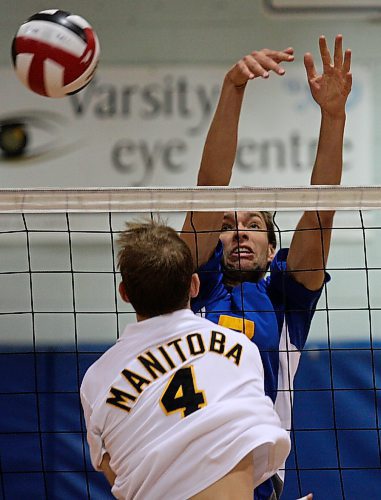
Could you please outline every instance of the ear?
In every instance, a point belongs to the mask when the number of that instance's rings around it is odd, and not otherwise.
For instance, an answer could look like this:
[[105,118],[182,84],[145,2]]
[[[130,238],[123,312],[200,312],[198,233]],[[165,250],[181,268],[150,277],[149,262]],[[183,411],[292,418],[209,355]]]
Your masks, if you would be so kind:
[[268,246],[267,257],[267,262],[270,263],[274,258],[276,251],[275,247],[273,245],[269,244]]
[[192,276],[190,291],[190,298],[194,298],[198,295],[200,287],[200,281],[199,277],[197,273],[194,273]]
[[119,293],[122,300],[127,303],[130,303],[130,301],[126,292],[125,287],[123,282],[121,281],[119,284]]

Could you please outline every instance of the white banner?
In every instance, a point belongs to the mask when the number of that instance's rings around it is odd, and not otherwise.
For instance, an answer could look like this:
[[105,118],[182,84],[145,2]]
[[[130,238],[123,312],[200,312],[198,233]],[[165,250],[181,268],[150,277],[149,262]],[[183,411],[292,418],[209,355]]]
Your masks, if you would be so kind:
[[345,9],[353,7],[360,9],[363,8],[365,9],[370,8],[381,8],[381,0],[362,0],[359,3],[359,0],[267,0],[268,4],[276,8],[296,8],[317,9],[322,8],[341,9],[339,8]]
[[[11,69],[1,67],[0,127],[14,123],[23,123],[27,127],[28,143],[22,155],[12,159],[2,154],[0,161],[1,187],[86,187],[155,186],[195,186],[198,167],[206,134],[217,102],[220,87],[226,68],[198,66],[130,67],[105,67],[101,66],[91,84],[78,94],[59,100],[40,97],[24,88]],[[232,186],[273,186],[308,185],[319,131],[320,111],[310,96],[303,66],[286,66],[287,74],[283,77],[271,76],[269,80],[256,80],[248,85],[240,123],[239,144]],[[344,153],[345,165],[343,185],[372,184],[372,115],[371,74],[367,67],[354,67],[354,88],[349,101]]]

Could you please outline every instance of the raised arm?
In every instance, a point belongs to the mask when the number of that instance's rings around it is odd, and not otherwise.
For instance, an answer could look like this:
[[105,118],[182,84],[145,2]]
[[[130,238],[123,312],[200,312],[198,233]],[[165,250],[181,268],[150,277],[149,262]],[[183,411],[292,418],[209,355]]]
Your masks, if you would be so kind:
[[[311,185],[338,185],[341,181],[343,161],[342,157],[345,120],[345,107],[352,83],[352,76],[350,72],[351,58],[351,50],[346,50],[343,56],[342,35],[337,35],[335,40],[334,57],[332,62],[325,37],[321,36],[319,42],[323,71],[321,75],[317,74],[311,53],[305,54],[304,62],[312,96],[321,107],[321,126],[316,158],[311,177]],[[322,286],[324,279],[324,269],[326,265],[329,252],[334,211],[321,211],[319,212],[305,212],[299,221],[291,243],[287,261],[287,267],[289,271],[298,271],[293,274],[294,279],[310,290],[317,290]],[[313,268],[317,271],[303,271]]]
[[[206,139],[198,176],[197,186],[225,186],[229,185],[236,153],[239,118],[245,89],[247,82],[257,77],[268,78],[270,70],[282,76],[285,72],[280,63],[294,60],[293,49],[289,48],[282,51],[275,51],[267,49],[255,51],[241,59],[229,70],[224,79],[218,104]],[[223,213],[207,212],[195,212],[187,214],[183,228],[182,237],[191,249],[196,267],[207,261],[217,244],[222,221]]]

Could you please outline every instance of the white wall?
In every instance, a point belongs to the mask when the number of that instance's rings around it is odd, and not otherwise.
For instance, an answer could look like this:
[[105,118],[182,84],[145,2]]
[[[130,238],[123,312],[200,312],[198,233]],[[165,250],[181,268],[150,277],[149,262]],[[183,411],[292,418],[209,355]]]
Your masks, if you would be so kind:
[[[116,248],[112,246],[110,228],[114,231],[114,241],[127,218],[136,218],[136,213],[127,217],[123,214],[114,214],[111,223],[107,214],[91,215],[71,214],[68,221],[65,215],[26,215],[25,220],[29,232],[27,240],[24,222],[20,216],[2,216],[0,240],[0,342],[12,346],[23,344],[30,348],[42,348],[47,344],[74,346],[76,342],[84,344],[93,342],[112,343],[128,321],[134,321],[134,315],[130,307],[121,302],[117,294],[118,276],[114,274]],[[358,213],[339,214],[336,220],[332,248],[328,268],[333,280],[327,288],[327,298],[323,292],[311,330],[310,345],[348,340],[359,341],[381,340],[381,289],[379,282],[381,259],[379,251],[380,233],[380,212],[374,214],[366,211],[363,215],[367,248],[364,254],[362,224]],[[285,217],[281,214],[277,215],[277,223],[283,231],[280,236],[282,245],[287,246],[299,214],[294,213]],[[168,222],[176,228],[181,228],[183,214],[173,215],[167,214]],[[368,269],[364,268],[366,256]],[[369,312],[368,303],[373,310]]]
[[[95,27],[101,42],[102,50],[101,65],[136,66],[187,65],[191,68],[197,64],[227,68],[244,54],[263,47],[278,48],[293,46],[296,52],[296,64],[300,65],[304,51],[310,51],[318,58],[318,35],[325,34],[331,44],[336,33],[343,33],[345,45],[351,48],[355,65],[371,68],[369,85],[374,89],[371,97],[370,110],[365,118],[369,127],[367,142],[371,150],[371,183],[381,183],[378,162],[380,152],[381,128],[378,119],[381,103],[377,90],[381,81],[380,29],[378,21],[347,16],[278,18],[265,14],[259,0],[166,0],[138,1],[114,0],[107,2],[96,1],[60,1],[60,8],[81,14]],[[80,310],[90,314],[79,314],[76,319],[72,314],[52,314],[57,311],[71,311],[73,302],[71,283],[71,276],[59,272],[67,269],[70,258],[66,235],[62,234],[55,240],[51,234],[42,238],[31,234],[32,269],[56,271],[54,275],[37,274],[32,277],[36,309],[50,313],[35,316],[35,342],[41,344],[48,340],[55,342],[73,342],[77,331],[80,341],[111,341],[116,337],[115,295],[113,275],[78,274],[76,278],[77,292],[76,303]],[[367,310],[366,275],[365,270],[332,270],[334,279],[328,288],[329,305],[341,311],[331,311],[329,317],[330,331],[333,339],[369,338],[369,314]],[[10,67],[9,51],[12,38],[19,24],[34,12],[51,7],[51,2],[23,0],[11,3],[1,0],[8,14],[0,19],[0,63],[5,69]],[[88,271],[106,270],[112,271],[109,236],[99,236],[86,243],[80,235],[73,235],[73,256],[80,269]],[[0,274],[0,313],[19,312],[30,307],[29,279],[27,275]],[[334,268],[363,268],[364,256],[358,215],[351,222],[356,228],[349,239],[335,235],[330,264]],[[5,233],[0,235],[0,271],[10,273],[18,270],[25,271],[28,267],[24,233]],[[32,315],[0,314],[1,339],[12,344],[22,342],[33,343]],[[379,246],[381,238],[377,230],[367,231],[369,266],[380,267]],[[311,341],[325,341],[328,337],[326,312],[317,312],[311,334]],[[378,270],[371,270],[369,276],[371,287],[371,306],[379,308],[381,300],[378,282]],[[18,216],[10,220],[0,215],[1,230],[22,229],[22,221]],[[377,310],[371,314],[373,322],[373,335],[380,339],[381,318]],[[64,228],[66,221],[58,216],[42,223],[44,229],[57,226]],[[131,317],[129,310],[118,301],[121,326]],[[107,222],[101,217],[91,217],[86,225],[90,227],[107,226]],[[371,217],[372,225],[380,220],[379,214]],[[25,176],[25,187],[31,178],[29,172]],[[356,309],[351,312],[345,311],[349,307]],[[96,313],[101,310],[108,314],[102,315]],[[324,299],[319,306],[325,308]],[[269,109],[270,115],[277,111]]]

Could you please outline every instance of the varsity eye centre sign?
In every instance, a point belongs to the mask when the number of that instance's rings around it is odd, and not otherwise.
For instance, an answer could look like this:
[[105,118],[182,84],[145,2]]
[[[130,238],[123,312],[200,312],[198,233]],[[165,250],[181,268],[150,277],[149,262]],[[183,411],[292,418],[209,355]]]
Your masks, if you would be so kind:
[[[7,156],[3,150],[0,159],[0,172],[3,187],[84,187],[153,186],[191,186],[195,184],[205,138],[217,104],[221,85],[226,68],[195,66],[134,67],[100,67],[94,81],[79,93],[63,99],[43,98],[23,88],[12,71],[7,68],[0,69],[2,80],[0,127],[14,123],[24,125],[28,143],[18,156]],[[310,173],[314,162],[320,122],[320,109],[311,97],[302,65],[286,66],[286,75],[280,78],[272,73],[268,80],[256,79],[248,84],[242,110],[239,131],[239,141],[232,185],[275,186],[308,185]],[[344,146],[344,184],[351,185],[372,183],[372,159],[371,124],[372,118],[371,73],[365,66],[352,70],[356,76],[353,89],[347,106],[347,121]]]

